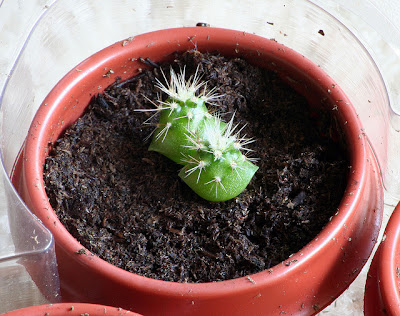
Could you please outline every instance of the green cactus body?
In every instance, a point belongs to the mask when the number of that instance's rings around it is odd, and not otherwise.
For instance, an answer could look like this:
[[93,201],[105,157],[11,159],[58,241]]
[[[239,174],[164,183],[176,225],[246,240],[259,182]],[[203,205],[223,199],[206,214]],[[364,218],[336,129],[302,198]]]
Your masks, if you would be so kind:
[[[199,99],[197,103],[185,102],[174,100],[171,97],[163,104],[164,108],[161,112],[158,125],[151,143],[149,149],[160,153],[177,163],[183,164],[182,158],[193,153],[189,148],[190,142],[185,135],[190,131],[197,131],[203,128],[205,116],[209,114],[206,106],[204,100]],[[169,104],[173,104],[172,108]]]
[[257,170],[259,168],[249,161],[237,150],[233,150],[227,152],[222,155],[221,159],[215,160],[214,155],[207,152],[198,153],[197,157],[192,157],[180,172],[179,175],[186,184],[201,197],[210,201],[225,201],[233,198],[240,194],[246,187]]
[[242,150],[248,151],[244,146],[253,141],[239,136],[239,132],[234,133],[237,126],[233,126],[233,118],[227,123],[223,122],[220,117],[210,114],[205,103],[218,97],[212,93],[196,95],[197,91],[206,84],[200,83],[197,74],[186,82],[184,71],[178,76],[171,69],[171,80],[169,85],[165,86],[159,82],[158,87],[169,95],[168,99],[160,104],[158,108],[160,112],[160,118],[151,143],[149,149],[161,153],[175,162],[183,165],[179,175],[186,184],[201,197],[210,201],[224,201],[234,198],[244,190],[258,168],[242,152]]

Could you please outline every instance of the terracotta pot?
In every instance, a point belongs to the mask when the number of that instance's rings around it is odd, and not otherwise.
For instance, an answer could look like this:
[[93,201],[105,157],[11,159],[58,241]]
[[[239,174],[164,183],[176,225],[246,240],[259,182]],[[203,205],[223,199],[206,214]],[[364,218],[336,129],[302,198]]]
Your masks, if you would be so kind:
[[33,306],[5,313],[2,315],[13,316],[42,316],[46,315],[51,316],[80,316],[84,315],[91,316],[101,316],[105,315],[114,316],[121,316],[125,315],[132,316],[141,316],[139,314],[119,308],[115,307],[83,303],[61,303],[57,304],[49,304],[45,305]]
[[375,254],[369,271],[365,289],[364,307],[365,315],[400,315],[400,202],[392,214],[387,225],[381,242]]
[[[357,275],[367,260],[376,241],[382,218],[383,192],[376,164],[357,115],[346,96],[337,84],[316,65],[298,53],[271,40],[238,31],[205,27],[190,27],[157,31],[141,35],[115,44],[97,53],[80,64],[63,78],[45,99],[32,123],[23,153],[14,173],[14,183],[21,196],[30,208],[54,234],[63,298],[70,300],[82,300],[133,309],[146,315],[158,314],[169,315],[218,315],[313,314],[324,308],[345,290]],[[119,76],[124,79],[138,73],[138,69],[147,66],[131,58],[147,57],[156,62],[168,60],[174,51],[184,51],[195,47],[202,52],[218,50],[225,56],[240,56],[257,65],[277,71],[283,79],[307,97],[312,106],[318,106],[324,98],[331,101],[332,106],[329,110],[335,117],[348,147],[351,169],[345,194],[336,213],[320,234],[300,251],[280,264],[267,271],[232,280],[209,283],[178,283],[155,280],[130,273],[115,267],[88,252],[79,254],[82,247],[66,230],[55,215],[47,199],[42,178],[43,163],[47,154],[49,142],[54,142],[64,130],[81,116],[92,96],[102,91]],[[102,76],[111,68],[114,72],[110,77]]]

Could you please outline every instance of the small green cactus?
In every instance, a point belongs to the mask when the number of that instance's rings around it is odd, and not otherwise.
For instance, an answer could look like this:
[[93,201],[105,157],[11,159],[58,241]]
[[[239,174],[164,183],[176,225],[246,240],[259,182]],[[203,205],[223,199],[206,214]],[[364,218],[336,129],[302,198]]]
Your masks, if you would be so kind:
[[148,150],[157,151],[179,164],[184,166],[178,174],[184,182],[201,197],[210,201],[224,201],[234,198],[244,190],[259,167],[252,164],[253,159],[246,156],[249,151],[246,147],[252,140],[240,136],[241,130],[237,131],[238,125],[233,125],[233,118],[227,123],[223,122],[219,116],[210,114],[205,103],[211,103],[221,96],[215,94],[215,88],[207,92],[206,82],[201,82],[197,73],[185,81],[185,69],[178,75],[171,68],[169,84],[164,85],[158,80],[157,87],[168,95],[167,101],[160,101],[155,110],[160,112],[160,117]]

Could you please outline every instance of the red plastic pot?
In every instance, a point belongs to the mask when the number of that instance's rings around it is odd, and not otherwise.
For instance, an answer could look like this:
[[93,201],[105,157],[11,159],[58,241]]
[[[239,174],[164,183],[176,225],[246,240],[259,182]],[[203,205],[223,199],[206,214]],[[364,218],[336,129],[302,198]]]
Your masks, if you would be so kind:
[[375,254],[369,271],[365,289],[364,306],[365,315],[400,315],[400,202],[392,214],[387,225],[381,242]]
[[[167,315],[259,315],[284,313],[299,315],[316,313],[329,304],[345,290],[357,275],[367,260],[376,241],[382,218],[383,193],[376,163],[354,109],[340,87],[319,67],[298,53],[274,41],[239,31],[204,27],[163,30],[145,34],[115,44],[97,53],[80,64],[63,78],[45,99],[32,123],[22,156],[15,168],[14,183],[22,198],[30,208],[54,234],[63,299],[81,300],[133,309],[146,315],[160,314]],[[135,59],[142,57],[158,62],[170,59],[173,52],[191,49],[196,46],[199,51],[218,51],[227,56],[240,56],[257,65],[277,71],[283,79],[308,98],[311,106],[320,106],[322,98],[329,100],[331,105],[330,111],[335,118],[348,147],[351,169],[345,194],[334,216],[318,236],[299,252],[273,268],[250,276],[226,281],[196,284],[167,282],[151,279],[130,273],[115,267],[88,252],[81,253],[82,246],[67,232],[54,213],[47,199],[42,178],[43,163],[47,154],[49,142],[54,142],[66,128],[80,117],[93,95],[102,91],[119,76],[125,80],[146,66]],[[113,72],[112,76],[104,76],[110,68]]]
[[105,315],[112,316],[140,316],[140,314],[125,310],[120,308],[107,306],[83,303],[61,303],[57,304],[52,304],[33,306],[8,312],[2,315],[9,316],[53,316],[101,316]]

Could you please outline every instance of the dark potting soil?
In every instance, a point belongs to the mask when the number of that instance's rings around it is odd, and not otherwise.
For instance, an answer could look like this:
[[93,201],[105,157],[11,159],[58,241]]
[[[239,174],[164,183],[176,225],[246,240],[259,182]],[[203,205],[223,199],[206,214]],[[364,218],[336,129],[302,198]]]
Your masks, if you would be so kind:
[[[164,80],[159,68],[143,71],[139,76],[125,82],[118,81],[93,99],[86,114],[74,124],[55,145],[45,164],[44,179],[51,204],[68,231],[93,253],[116,266],[135,273],[157,279],[182,282],[205,282],[237,278],[267,269],[281,262],[310,242],[328,222],[330,217],[335,213],[345,189],[348,166],[347,156],[342,146],[328,138],[333,125],[328,112],[318,125],[312,118],[306,100],[281,81],[275,73],[252,66],[239,58],[229,59],[213,54],[202,54],[196,50],[177,56],[172,66],[177,70],[185,64],[188,77],[197,69],[210,86],[217,86],[219,94],[225,94],[216,107],[228,121],[235,111],[235,121],[245,126],[242,133],[257,140],[252,145],[259,169],[245,191],[236,198],[222,203],[208,202],[199,197],[178,178],[179,166],[158,153],[147,150],[150,141],[144,141],[154,127],[143,123],[154,113],[133,110],[155,108],[149,100],[154,100],[160,91],[154,88],[155,78]],[[167,76],[170,66],[165,64],[161,66]],[[86,255],[83,250],[76,255]]]

